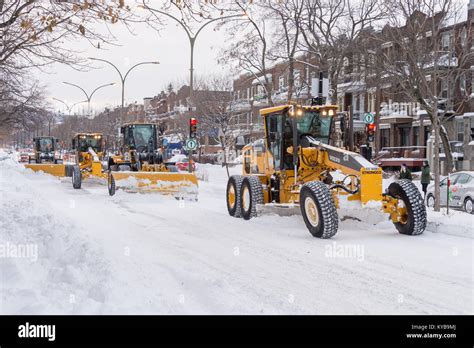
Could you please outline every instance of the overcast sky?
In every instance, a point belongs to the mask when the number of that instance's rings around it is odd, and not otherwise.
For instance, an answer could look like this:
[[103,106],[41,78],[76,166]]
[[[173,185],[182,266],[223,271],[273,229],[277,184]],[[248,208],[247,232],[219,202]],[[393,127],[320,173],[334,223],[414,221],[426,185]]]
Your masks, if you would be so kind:
[[[151,97],[159,93],[170,82],[189,82],[190,51],[188,39],[183,29],[170,20],[166,20],[166,27],[159,33],[144,24],[136,25],[135,30],[136,35],[131,34],[124,26],[116,24],[112,26],[114,34],[119,41],[120,46],[108,46],[104,49],[97,49],[84,42],[67,43],[73,47],[84,51],[80,56],[87,57],[95,57],[110,60],[124,72],[134,64],[144,61],[159,61],[160,65],[145,65],[138,67],[132,71],[127,79],[125,93],[126,102],[142,102],[143,97]],[[47,89],[47,95],[63,100],[70,105],[85,99],[84,95],[79,89],[63,84],[64,80],[81,86],[89,93],[98,86],[116,81],[116,86],[107,87],[97,92],[92,99],[92,106],[95,112],[99,111],[106,106],[113,106],[120,105],[121,99],[121,86],[118,74],[109,64],[96,62],[97,69],[86,72],[79,72],[67,66],[56,64],[50,67],[47,73],[38,73],[37,77]],[[221,74],[227,69],[217,64],[217,58],[225,42],[225,31],[214,31],[214,27],[211,23],[200,33],[195,45],[195,74],[202,75],[216,73]],[[66,109],[58,102],[52,101],[56,108],[62,110]],[[76,112],[80,111],[81,105],[74,108]]]

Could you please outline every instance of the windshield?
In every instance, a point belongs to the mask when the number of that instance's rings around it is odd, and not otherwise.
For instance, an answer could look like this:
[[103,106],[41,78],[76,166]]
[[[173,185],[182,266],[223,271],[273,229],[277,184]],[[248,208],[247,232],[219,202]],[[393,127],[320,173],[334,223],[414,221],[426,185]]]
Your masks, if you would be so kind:
[[81,152],[87,152],[89,148],[91,148],[96,152],[102,152],[102,145],[101,147],[102,138],[99,136],[80,136],[79,138],[78,147],[78,151]]
[[154,137],[153,127],[150,125],[136,125],[133,129],[133,136],[135,147],[138,150],[144,149],[148,148],[148,144],[150,141],[153,142],[153,135]]
[[311,134],[315,139],[326,143],[328,142],[331,125],[331,117],[326,117],[328,116],[321,117],[320,113],[312,111],[306,111],[303,117],[299,117],[297,123],[297,128],[300,135],[305,134]]
[[53,139],[49,138],[43,138],[39,139],[39,148],[40,152],[49,152],[53,151]]

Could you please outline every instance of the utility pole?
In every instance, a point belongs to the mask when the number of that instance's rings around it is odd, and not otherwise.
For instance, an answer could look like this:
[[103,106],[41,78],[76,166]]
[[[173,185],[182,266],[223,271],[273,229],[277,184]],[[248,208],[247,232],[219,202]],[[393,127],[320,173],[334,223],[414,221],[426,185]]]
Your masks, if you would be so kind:
[[[434,61],[433,82],[433,99],[432,103],[433,107],[433,118],[434,122],[433,126],[435,139],[434,140],[434,154],[435,194],[435,205],[434,210],[439,213],[440,209],[440,159],[439,152],[440,144],[439,137],[440,137],[438,109],[438,75],[438,58],[435,53]],[[435,49],[434,51],[437,52],[437,46],[438,38],[436,37],[434,41]]]

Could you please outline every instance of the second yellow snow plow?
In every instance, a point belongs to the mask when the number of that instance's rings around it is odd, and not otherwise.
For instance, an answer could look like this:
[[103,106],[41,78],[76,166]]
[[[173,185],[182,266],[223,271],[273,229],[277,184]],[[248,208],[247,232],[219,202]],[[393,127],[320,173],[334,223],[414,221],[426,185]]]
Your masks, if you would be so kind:
[[77,133],[72,141],[72,147],[76,152],[76,162],[79,168],[72,171],[72,181],[74,189],[80,189],[82,184],[82,180],[93,177],[106,180],[107,176],[107,172],[102,169],[102,162],[104,154],[104,139],[102,133]]
[[198,192],[198,182],[195,173],[180,173],[173,163],[165,163],[158,145],[158,134],[156,125],[148,123],[130,123],[121,127],[122,141],[122,154],[119,156],[113,156],[109,158],[108,190],[110,195],[114,195],[117,189],[121,189],[131,192],[155,192],[172,195],[178,198],[183,198],[197,200]]

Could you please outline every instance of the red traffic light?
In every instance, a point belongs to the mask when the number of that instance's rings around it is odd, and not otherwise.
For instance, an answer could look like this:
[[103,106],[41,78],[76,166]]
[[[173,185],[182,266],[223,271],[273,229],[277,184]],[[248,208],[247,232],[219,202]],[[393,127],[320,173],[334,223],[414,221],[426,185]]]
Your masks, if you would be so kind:
[[190,125],[193,126],[197,125],[198,123],[197,119],[195,118],[191,118],[190,121]]
[[376,126],[374,123],[371,123],[367,125],[367,131],[371,132],[375,132]]

